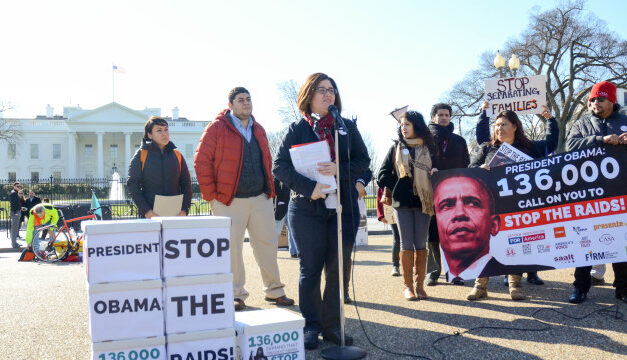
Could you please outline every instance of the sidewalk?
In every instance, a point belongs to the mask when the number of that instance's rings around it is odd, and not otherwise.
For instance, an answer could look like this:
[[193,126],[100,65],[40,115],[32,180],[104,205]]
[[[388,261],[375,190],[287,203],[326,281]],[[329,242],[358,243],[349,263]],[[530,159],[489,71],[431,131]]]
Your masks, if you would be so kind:
[[[543,286],[530,285],[523,281],[523,290],[528,300],[514,302],[510,299],[501,277],[490,279],[488,300],[476,302],[465,301],[465,297],[471,288],[470,280],[464,287],[445,284],[426,288],[430,299],[410,303],[402,298],[402,278],[390,276],[391,236],[369,236],[369,245],[358,247],[355,257],[353,282],[350,293],[357,306],[346,305],[346,332],[355,338],[355,344],[368,352],[368,359],[411,359],[407,356],[395,355],[382,351],[378,347],[400,353],[410,353],[432,359],[624,359],[627,354],[627,339],[624,319],[614,319],[613,312],[595,313],[579,321],[547,309],[559,311],[573,317],[582,317],[596,310],[616,304],[611,285],[613,274],[610,266],[605,276],[608,285],[591,288],[588,301],[580,305],[567,304],[566,300],[571,291],[573,268],[539,273],[546,282]],[[89,359],[90,341],[87,321],[88,303],[83,264],[17,263],[18,252],[0,253],[0,338],[0,359]],[[259,272],[249,245],[244,245],[244,253],[247,270],[247,288],[252,295],[246,301],[249,310],[271,308],[264,300]],[[298,259],[292,259],[287,251],[278,251],[279,264],[287,295],[298,301]],[[329,347],[329,343],[322,343],[318,350],[307,352],[307,359],[319,359],[320,350]],[[0,247],[11,246],[4,233],[0,238]],[[458,336],[452,335],[479,326],[487,327]],[[505,328],[542,329],[546,331],[516,331]],[[620,302],[618,310],[627,313],[627,306]],[[534,321],[532,315],[540,310],[535,316],[546,323]],[[298,313],[298,305],[289,309]],[[438,347],[445,355],[439,354],[434,345]]]

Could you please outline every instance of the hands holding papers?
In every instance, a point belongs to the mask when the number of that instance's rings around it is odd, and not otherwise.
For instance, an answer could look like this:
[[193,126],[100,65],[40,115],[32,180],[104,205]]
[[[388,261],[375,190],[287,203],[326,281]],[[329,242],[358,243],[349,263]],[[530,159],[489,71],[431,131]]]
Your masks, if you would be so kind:
[[327,194],[335,191],[337,187],[334,175],[336,175],[336,167],[335,163],[331,162],[329,146],[325,140],[312,143],[299,145],[295,146],[290,149],[290,156],[295,170],[300,174],[312,180],[316,181],[316,186],[311,196],[313,200],[325,198]]

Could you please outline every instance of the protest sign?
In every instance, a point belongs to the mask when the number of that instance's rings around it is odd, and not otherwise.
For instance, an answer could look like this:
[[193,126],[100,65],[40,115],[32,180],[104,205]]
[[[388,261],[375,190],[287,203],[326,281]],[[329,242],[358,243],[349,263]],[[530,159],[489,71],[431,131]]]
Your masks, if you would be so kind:
[[126,359],[131,360],[166,360],[165,336],[158,336],[149,338],[126,340],[92,343],[92,360]]
[[232,274],[191,276],[165,278],[165,290],[164,290],[166,333],[170,334],[182,332],[210,330],[233,327],[234,315]]
[[488,171],[480,168],[439,171],[433,176],[435,209],[442,250],[444,255],[443,264],[450,279],[458,275],[461,279],[555,268],[564,268],[627,261],[627,198],[626,193],[627,169],[620,167],[627,163],[627,156],[623,149],[609,146],[588,148],[538,159],[492,168]]
[[227,329],[223,329],[211,331],[174,334],[167,336],[167,345],[168,360],[186,360],[190,359],[197,360],[236,360],[235,345],[235,332],[233,328]]
[[207,216],[197,217],[170,217],[154,218],[162,224],[163,262],[163,277],[166,278],[179,276],[227,273],[231,272],[230,261],[230,229],[231,219],[227,217]]
[[239,360],[256,359],[286,359],[290,360],[305,359],[305,353],[303,337],[303,330],[305,323],[304,318],[287,310],[281,309],[269,309],[253,311],[239,312],[235,314],[235,327],[237,335],[237,343],[239,350]]
[[508,78],[491,78],[485,80],[485,100],[489,102],[490,106],[487,110],[487,115],[492,117],[502,111],[507,110],[511,110],[515,112],[519,115],[528,114],[538,114],[542,112],[542,106],[546,104],[546,80],[544,75],[535,75],[533,76],[528,76]]
[[89,284],[89,329],[93,343],[111,340],[122,340],[136,338],[144,338],[154,336],[164,336],[164,325],[162,280],[146,280],[144,281],[134,281],[103,284]]
[[85,247],[84,256],[86,265],[87,279],[90,284],[123,281],[152,280],[161,278],[161,258],[160,233],[161,227],[158,221],[151,220],[118,220],[114,221],[92,221],[82,222],[81,226],[85,234]]

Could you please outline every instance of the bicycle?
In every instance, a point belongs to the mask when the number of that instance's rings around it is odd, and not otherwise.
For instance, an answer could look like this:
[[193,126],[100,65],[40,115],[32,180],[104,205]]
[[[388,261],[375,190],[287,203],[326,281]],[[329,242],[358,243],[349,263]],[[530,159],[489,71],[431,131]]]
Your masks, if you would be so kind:
[[[39,239],[39,252],[33,250],[36,260],[50,263],[64,260],[72,253],[78,252],[84,234],[77,236],[76,232],[70,231],[68,224],[77,221],[97,219],[95,212],[102,207],[89,210],[88,215],[67,220],[64,217],[63,213],[60,210],[59,219],[63,222],[63,226],[55,232],[51,232],[50,239]],[[38,228],[33,236],[33,242],[40,237],[41,233],[50,229],[55,228],[57,224],[43,226]]]

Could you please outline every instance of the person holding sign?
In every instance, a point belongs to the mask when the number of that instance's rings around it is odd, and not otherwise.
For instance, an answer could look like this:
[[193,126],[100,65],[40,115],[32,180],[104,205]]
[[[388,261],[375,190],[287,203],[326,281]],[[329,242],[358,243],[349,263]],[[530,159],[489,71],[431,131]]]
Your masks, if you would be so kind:
[[181,207],[175,210],[178,216],[187,216],[191,203],[192,193],[191,180],[187,165],[184,159],[170,140],[170,135],[167,121],[163,117],[151,116],[145,124],[145,129],[141,147],[136,152],[131,160],[128,170],[128,177],[127,184],[129,191],[141,217],[150,218],[161,215],[154,212],[155,201],[156,195],[167,196],[183,195]]
[[378,185],[392,190],[392,204],[400,235],[401,243],[400,260],[405,287],[404,292],[405,299],[409,301],[428,298],[424,288],[426,273],[427,250],[426,245],[431,217],[434,215],[431,175],[437,170],[437,151],[433,137],[426,124],[422,115],[415,111],[409,111],[401,115],[398,131],[398,139],[388,152],[381,166],[378,176]]
[[[594,85],[591,90],[588,102],[590,114],[574,123],[566,137],[566,150],[568,151],[603,145],[616,147],[627,152],[627,116],[619,112],[620,107],[616,102],[616,87],[612,82],[604,81]],[[573,284],[575,288],[568,300],[572,303],[580,303],[584,301],[591,286],[591,266],[576,267],[574,276],[575,280]],[[612,263],[615,275],[615,297],[627,303],[627,262]]]
[[[305,320],[304,343],[306,349],[315,349],[319,343],[318,336],[321,331],[325,341],[340,344],[340,306],[337,225],[337,214],[334,206],[325,203],[327,185],[323,185],[296,171],[289,150],[295,146],[324,140],[328,145],[332,162],[319,163],[316,171],[324,176],[340,176],[340,203],[342,207],[342,231],[343,261],[345,265],[355,241],[359,220],[358,193],[354,183],[368,170],[370,162],[366,146],[355,124],[345,119],[344,126],[337,124],[329,110],[329,105],[335,105],[341,112],[341,99],[335,81],[326,74],[316,73],[309,76],[300,89],[298,97],[298,108],[304,118],[291,124],[282,142],[274,163],[273,174],[293,191],[288,210],[288,224],[297,245],[300,264],[299,293],[299,306]],[[335,154],[334,125],[340,126],[338,130],[339,154]],[[323,296],[320,292],[321,273],[324,268],[326,281]],[[340,174],[336,174],[335,158],[340,158]],[[354,339],[346,335],[344,344],[351,345]]]
[[[531,141],[525,134],[522,124],[518,116],[515,112],[508,110],[500,112],[496,117],[494,125],[494,130],[490,141],[482,144],[473,151],[469,167],[480,167],[489,171],[491,167],[488,165],[499,149],[502,144],[506,143],[512,146],[516,149],[532,158],[538,158],[543,157],[554,151],[557,147],[559,136],[559,129],[556,119],[552,116],[547,106],[543,108],[542,116],[547,120],[545,132],[546,136],[544,140]],[[521,300],[525,298],[521,290],[521,274],[515,274],[513,273],[508,275],[509,294],[513,300]],[[477,278],[473,289],[467,297],[468,300],[478,300],[487,297],[487,287],[488,278]],[[479,121],[487,124],[487,115]],[[480,132],[479,134],[480,123],[477,126],[477,136],[479,141]],[[488,105],[487,102],[483,104],[484,112]]]

